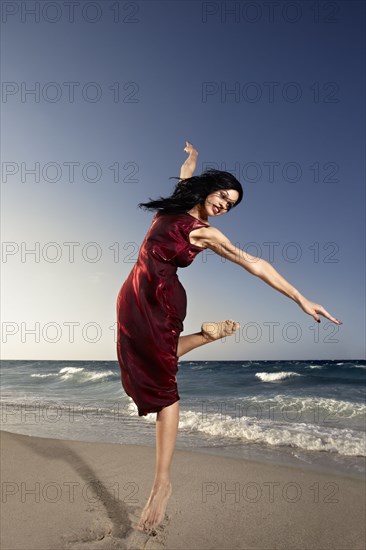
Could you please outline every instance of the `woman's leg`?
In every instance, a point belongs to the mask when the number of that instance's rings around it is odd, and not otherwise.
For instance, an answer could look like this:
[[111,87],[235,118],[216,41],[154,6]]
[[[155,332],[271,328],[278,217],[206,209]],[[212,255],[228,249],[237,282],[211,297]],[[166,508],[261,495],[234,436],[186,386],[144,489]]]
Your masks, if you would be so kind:
[[[172,490],[170,479],[170,468],[174,451],[179,421],[179,400],[173,404],[164,408],[157,413],[156,428],[156,462],[155,477],[152,489],[147,503],[145,506],[138,524],[138,529],[145,531],[150,532],[160,524],[163,520],[168,500]],[[217,323],[211,322],[201,324],[201,332],[180,337],[177,350],[177,356],[179,357],[195,348],[226,336],[232,335],[240,325],[234,321],[228,320]]]
[[164,408],[157,413],[156,428],[156,462],[155,477],[152,489],[147,503],[142,513],[138,526],[139,530],[151,531],[160,524],[164,517],[166,506],[171,493],[170,472],[170,468],[174,451],[179,420],[179,400],[173,404]]

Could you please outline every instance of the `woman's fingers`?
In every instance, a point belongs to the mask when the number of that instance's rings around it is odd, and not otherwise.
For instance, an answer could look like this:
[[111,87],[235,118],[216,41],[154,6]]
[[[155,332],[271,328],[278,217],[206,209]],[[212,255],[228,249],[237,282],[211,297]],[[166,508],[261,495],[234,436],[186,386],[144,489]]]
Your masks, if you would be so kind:
[[197,151],[190,142],[186,141],[186,147],[184,149],[185,152],[191,155],[192,154],[198,155],[198,153]]
[[192,147],[192,146],[187,140],[186,142],[186,148],[185,146],[184,151],[188,153]]
[[341,321],[335,318],[326,311],[324,307],[320,305],[305,299],[301,304],[302,309],[307,313],[313,317],[315,321],[320,322],[319,314],[325,317],[334,323],[338,325],[343,324]]
[[[320,305],[317,311],[317,312],[325,317],[334,323],[339,325],[343,323],[342,322],[331,315],[321,306]],[[320,321],[320,320],[317,315],[316,317],[314,317],[319,323]]]

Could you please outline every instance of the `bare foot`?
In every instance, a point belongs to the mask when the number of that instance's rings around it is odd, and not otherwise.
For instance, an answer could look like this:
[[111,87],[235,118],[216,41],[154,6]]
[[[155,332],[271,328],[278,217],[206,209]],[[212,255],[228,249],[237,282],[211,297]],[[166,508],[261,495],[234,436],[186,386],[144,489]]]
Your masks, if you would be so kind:
[[239,323],[233,320],[226,320],[219,322],[208,322],[202,323],[201,332],[205,339],[212,341],[234,334],[239,327],[241,327]]
[[172,491],[172,487],[170,482],[162,482],[154,484],[148,500],[143,510],[139,521],[137,525],[137,529],[151,534],[154,530],[163,521],[168,500]]

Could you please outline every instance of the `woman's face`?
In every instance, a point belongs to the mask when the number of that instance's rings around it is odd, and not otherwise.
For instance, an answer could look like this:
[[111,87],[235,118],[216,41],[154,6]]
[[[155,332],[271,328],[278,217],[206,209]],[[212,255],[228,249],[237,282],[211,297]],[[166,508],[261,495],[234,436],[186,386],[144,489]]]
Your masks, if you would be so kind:
[[218,216],[224,214],[230,210],[235,204],[239,197],[238,191],[231,189],[221,189],[212,193],[207,196],[204,203],[204,207],[208,216]]

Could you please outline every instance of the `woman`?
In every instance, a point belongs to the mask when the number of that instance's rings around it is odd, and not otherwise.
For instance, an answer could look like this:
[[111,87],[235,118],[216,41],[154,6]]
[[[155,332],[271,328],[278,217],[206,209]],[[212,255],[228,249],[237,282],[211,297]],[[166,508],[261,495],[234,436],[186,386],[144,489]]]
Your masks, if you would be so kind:
[[225,171],[209,170],[197,177],[193,177],[198,153],[190,143],[186,142],[187,159],[181,168],[180,180],[171,196],[138,204],[144,208],[158,211],[142,244],[137,262],[119,292],[117,304],[118,331],[117,348],[122,384],[126,392],[137,404],[139,417],[156,411],[156,463],[155,478],[151,492],[137,527],[149,533],[161,523],[171,491],[170,467],[175,446],[179,417],[179,397],[176,380],[178,358],[197,347],[235,333],[240,325],[231,319],[217,323],[203,323],[200,332],[180,337],[186,313],[186,294],[176,274],[177,268],[188,266],[199,252],[207,248],[244,268],[293,300],[319,323],[319,314],[337,324],[342,323],[330,315],[322,306],[308,300],[292,286],[266,261],[251,255],[234,246],[223,233],[208,223],[208,218],[224,215],[241,202],[243,195],[242,185],[233,175]]

